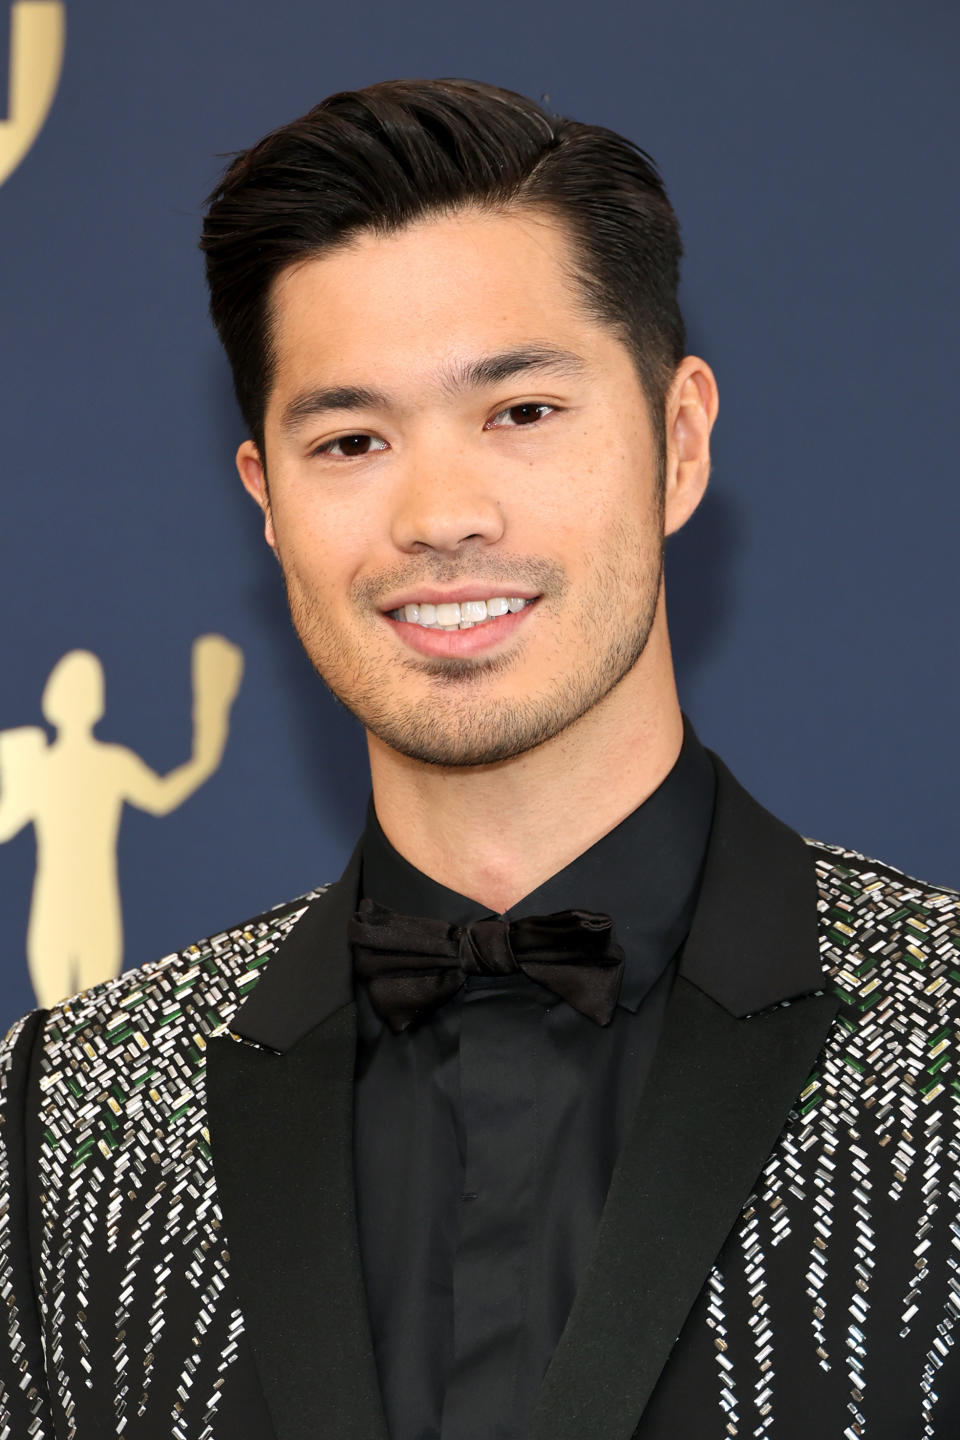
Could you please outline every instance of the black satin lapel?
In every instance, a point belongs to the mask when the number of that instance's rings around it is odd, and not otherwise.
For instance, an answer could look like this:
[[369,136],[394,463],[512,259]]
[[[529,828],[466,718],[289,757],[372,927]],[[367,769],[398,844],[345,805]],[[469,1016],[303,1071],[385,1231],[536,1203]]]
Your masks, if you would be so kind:
[[212,1152],[234,1282],[278,1440],[316,1440],[321,1435],[350,1440],[385,1440],[386,1432],[371,1341],[356,1228],[352,1153],[355,1007],[348,1003],[301,1038],[282,1055],[222,1035],[207,1044],[207,1098]]
[[592,1257],[542,1387],[530,1440],[625,1440],[632,1435],[685,1320],[762,1169],[827,1036],[839,1004],[835,996],[812,996],[749,1018],[737,1018],[680,975],[670,998],[662,1035],[641,1104],[615,1170]]
[[358,843],[340,879],[309,903],[280,943],[246,999],[232,1018],[229,1028],[232,1032],[275,1051],[286,1052],[302,1037],[353,998],[352,956],[347,941],[347,924],[356,907],[361,863],[361,843]]

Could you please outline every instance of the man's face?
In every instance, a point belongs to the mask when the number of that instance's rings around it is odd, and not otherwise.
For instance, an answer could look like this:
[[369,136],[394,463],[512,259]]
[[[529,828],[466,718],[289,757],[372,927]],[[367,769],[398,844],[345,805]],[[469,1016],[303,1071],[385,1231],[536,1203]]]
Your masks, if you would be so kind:
[[[267,537],[281,561],[294,626],[312,663],[336,697],[385,745],[420,762],[457,767],[502,761],[549,740],[604,701],[641,660],[660,605],[664,523],[655,439],[642,389],[626,347],[609,329],[584,316],[569,276],[568,242],[558,223],[539,216],[469,212],[422,221],[386,238],[365,234],[335,253],[288,268],[274,286],[277,366],[265,418],[269,498],[252,441],[242,446],[237,460],[245,483],[265,507]],[[438,609],[462,601],[492,601],[493,617],[466,629],[427,628],[396,613],[457,625],[482,612]],[[502,600],[532,600],[499,616]]]

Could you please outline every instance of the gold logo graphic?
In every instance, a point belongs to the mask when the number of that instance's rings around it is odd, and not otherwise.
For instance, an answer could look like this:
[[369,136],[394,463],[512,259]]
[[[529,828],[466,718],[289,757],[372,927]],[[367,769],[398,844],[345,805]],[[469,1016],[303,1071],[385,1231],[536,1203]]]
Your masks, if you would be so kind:
[[227,742],[230,710],[244,671],[242,651],[221,635],[198,637],[192,646],[193,752],[190,760],[164,775],[157,774],[127,747],[97,741],[92,730],[104,712],[104,676],[100,659],[87,650],[71,650],[54,667],[44,687],[41,709],[57,735],[49,744],[43,728],[30,726],[0,732],[0,841],[8,840],[31,822],[36,830],[37,865],[27,935],[27,963],[37,1002],[44,1007],[121,973],[123,941],[117,866],[117,838],[124,801],[158,817],[172,812],[217,770]]
[[0,186],[5,181],[29,151],[44,124],[56,93],[62,67],[66,26],[65,5],[59,0],[16,0],[11,9],[8,117],[0,122]]

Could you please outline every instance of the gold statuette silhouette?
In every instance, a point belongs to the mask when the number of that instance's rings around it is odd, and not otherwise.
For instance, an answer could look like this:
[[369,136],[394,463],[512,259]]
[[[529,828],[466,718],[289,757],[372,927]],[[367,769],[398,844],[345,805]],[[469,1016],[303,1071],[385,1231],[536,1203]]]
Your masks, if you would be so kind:
[[37,1000],[44,1007],[120,973],[123,955],[122,919],[117,869],[117,836],[124,802],[155,815],[168,815],[210,777],[220,764],[228,734],[230,710],[244,670],[241,650],[220,635],[198,637],[192,648],[193,714],[193,752],[190,760],[165,775],[157,774],[127,747],[97,741],[92,730],[105,711],[102,662],[90,651],[74,650],[63,656],[50,674],[41,699],[44,717],[57,731],[52,743],[40,727],[24,727],[0,732],[0,841],[8,840],[30,822],[35,826],[37,863],[27,935],[28,968]]
[[0,121],[0,185],[4,182],[30,150],[46,119],[57,90],[63,62],[66,22],[63,0],[15,0],[10,10],[10,39],[8,116]]

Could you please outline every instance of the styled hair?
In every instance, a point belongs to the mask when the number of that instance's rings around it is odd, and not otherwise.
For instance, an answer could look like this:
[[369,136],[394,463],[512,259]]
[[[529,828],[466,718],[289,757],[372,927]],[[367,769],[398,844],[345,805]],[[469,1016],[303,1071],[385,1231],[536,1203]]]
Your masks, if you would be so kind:
[[234,157],[208,200],[200,247],[205,255],[211,316],[230,362],[239,409],[264,461],[264,417],[275,370],[271,307],[272,282],[291,264],[327,253],[365,231],[386,236],[425,216],[476,207],[496,211],[529,209],[561,221],[572,244],[576,282],[586,315],[612,328],[630,351],[648,404],[662,462],[664,447],[664,403],[672,376],[684,353],[685,333],[676,293],[682,247],[677,222],[654,162],[641,148],[609,129],[555,116],[524,96],[483,83],[464,79],[388,80],[359,90],[338,92]]

